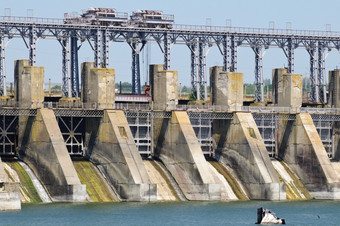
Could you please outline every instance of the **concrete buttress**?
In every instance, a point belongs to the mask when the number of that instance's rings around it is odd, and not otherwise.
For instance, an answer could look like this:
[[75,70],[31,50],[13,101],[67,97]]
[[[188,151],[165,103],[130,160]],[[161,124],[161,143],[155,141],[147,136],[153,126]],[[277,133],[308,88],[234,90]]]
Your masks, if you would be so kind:
[[155,119],[154,122],[154,137],[156,139],[156,145],[155,156],[161,159],[176,181],[188,200],[221,200],[221,185],[218,183],[209,169],[208,163],[205,159],[199,143],[186,112],[173,111],[171,120],[165,119]]
[[126,118],[123,111],[105,110],[104,112],[104,116],[99,123],[93,120],[87,120],[86,131],[87,129],[88,149],[86,154],[88,158],[102,170],[110,182],[115,188],[121,198],[130,201],[157,201],[157,185],[151,183],[140,154],[136,146]]
[[19,150],[19,158],[29,165],[42,183],[48,190],[54,201],[86,201],[86,185],[81,184],[71,160],[55,116],[53,110],[49,109],[38,109],[36,117],[23,117],[20,121],[19,130],[23,131],[19,135],[19,140],[21,140]]
[[278,177],[268,155],[268,154],[260,133],[254,120],[251,113],[234,113],[233,120],[214,120],[213,134],[213,138],[216,143],[217,149],[215,153],[218,160],[224,164],[229,166],[237,176],[241,183],[244,187],[250,199],[281,200],[286,198],[286,190],[284,184],[280,182]]
[[307,113],[296,114],[296,121],[287,120],[279,121],[278,130],[278,154],[279,158],[283,159],[286,164],[291,167],[301,180],[304,185],[312,196],[317,199],[340,199],[340,162],[331,162],[328,156],[318,133],[316,129],[311,116]]

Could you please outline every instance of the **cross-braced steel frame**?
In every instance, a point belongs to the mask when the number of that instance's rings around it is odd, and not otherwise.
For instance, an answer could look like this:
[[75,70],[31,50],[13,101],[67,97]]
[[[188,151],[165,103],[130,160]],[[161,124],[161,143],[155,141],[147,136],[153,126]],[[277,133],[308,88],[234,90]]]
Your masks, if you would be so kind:
[[191,82],[192,90],[197,99],[207,99],[207,84],[206,65],[207,49],[214,45],[218,46],[223,58],[224,71],[237,72],[237,56],[238,48],[244,46],[252,48],[255,54],[255,78],[256,90],[255,97],[256,101],[263,101],[263,58],[265,50],[272,47],[280,47],[287,58],[287,73],[294,73],[294,51],[298,48],[305,48],[310,56],[311,101],[320,102],[326,102],[326,87],[325,68],[326,50],[336,49],[340,51],[340,32],[305,31],[288,29],[263,29],[228,27],[200,26],[174,25],[172,29],[109,26],[109,27],[93,25],[63,24],[62,20],[36,19],[25,20],[25,18],[0,17],[0,95],[6,95],[5,50],[9,40],[13,38],[22,38],[28,48],[30,65],[36,65],[36,48],[38,40],[47,38],[59,40],[62,48],[62,86],[63,96],[74,97],[79,96],[78,50],[86,40],[89,43],[94,53],[94,67],[109,67],[109,48],[111,42],[127,42],[132,49],[132,93],[140,94],[140,83],[139,54],[146,42],[157,43],[164,55],[164,70],[170,70],[171,46],[175,44],[184,44],[188,46],[191,53]]

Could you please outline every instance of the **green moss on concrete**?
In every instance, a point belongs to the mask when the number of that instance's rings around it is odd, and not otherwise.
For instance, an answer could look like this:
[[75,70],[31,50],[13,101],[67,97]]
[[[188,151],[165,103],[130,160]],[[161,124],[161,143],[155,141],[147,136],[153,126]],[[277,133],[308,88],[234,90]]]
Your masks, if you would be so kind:
[[100,175],[98,175],[98,171],[96,170],[94,165],[90,162],[85,160],[75,160],[77,161],[73,161],[73,163],[81,183],[86,185],[86,189],[88,194],[93,201],[96,202],[114,202],[116,201],[113,196],[112,196],[105,183],[102,179]]
[[234,193],[239,200],[249,200],[248,196],[243,192],[243,190],[237,180],[227,168],[221,163],[217,161],[209,161],[209,162],[220,174],[224,176],[225,180],[226,179]]
[[[30,200],[26,202],[33,203],[38,203],[42,202],[42,201],[34,185],[29,176],[24,169],[19,163],[18,161],[8,161],[10,162],[6,162],[12,169],[16,171],[19,177],[21,190],[25,195],[25,196],[29,197]],[[10,175],[8,171],[7,173],[10,177],[10,179],[14,181],[14,180]]]

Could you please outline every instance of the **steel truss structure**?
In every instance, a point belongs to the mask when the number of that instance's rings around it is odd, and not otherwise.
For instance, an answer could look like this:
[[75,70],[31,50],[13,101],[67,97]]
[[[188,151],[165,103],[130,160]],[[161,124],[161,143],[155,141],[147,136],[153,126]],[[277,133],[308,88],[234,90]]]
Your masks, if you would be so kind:
[[326,87],[325,60],[328,55],[324,52],[334,49],[340,50],[340,33],[335,32],[309,31],[286,29],[272,29],[202,26],[174,25],[172,29],[129,27],[110,27],[94,25],[63,24],[62,20],[54,19],[15,17],[1,17],[0,25],[0,95],[6,95],[5,52],[6,46],[12,38],[22,38],[29,51],[30,65],[36,65],[36,48],[38,40],[47,38],[59,40],[62,48],[62,90],[64,96],[79,96],[78,51],[84,41],[89,42],[94,54],[95,67],[109,67],[109,48],[111,42],[126,42],[132,47],[132,77],[133,93],[139,94],[141,86],[140,81],[139,54],[146,42],[157,43],[164,55],[164,70],[170,70],[170,52],[172,44],[186,44],[191,52],[191,85],[197,99],[207,99],[207,84],[206,59],[210,46],[217,45],[223,58],[223,66],[225,71],[237,72],[237,56],[238,48],[244,46],[251,47],[255,55],[255,78],[256,90],[255,97],[256,101],[263,101],[263,58],[266,49],[273,47],[280,47],[287,58],[288,73],[294,73],[294,52],[296,48],[304,48],[310,56],[311,101],[326,103]]

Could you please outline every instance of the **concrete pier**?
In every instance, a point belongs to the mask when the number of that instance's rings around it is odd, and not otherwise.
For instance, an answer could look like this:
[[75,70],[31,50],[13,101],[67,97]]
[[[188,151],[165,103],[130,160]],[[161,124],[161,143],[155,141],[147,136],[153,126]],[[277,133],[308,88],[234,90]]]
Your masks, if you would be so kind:
[[188,200],[221,200],[221,186],[209,169],[208,164],[204,157],[199,143],[189,120],[189,118],[186,112],[173,111],[171,120],[164,120],[160,129],[160,133],[156,135],[158,138],[155,152],[155,156],[161,159],[176,181]]
[[[49,109],[37,109],[37,117],[19,116],[18,135],[18,141],[19,157],[29,165],[40,180],[48,190],[54,201],[85,201],[86,193],[85,185],[81,184],[72,163],[53,111]],[[44,79],[44,67],[28,66],[28,60],[19,60],[15,62],[15,97],[20,107],[29,107],[33,108],[42,107],[42,103],[44,99],[43,83]]]
[[178,71],[167,71],[161,70],[164,65],[150,65],[150,80],[154,104],[157,109],[167,110],[171,110],[174,106],[178,104]]
[[99,167],[106,176],[110,182],[115,188],[121,199],[129,201],[157,201],[157,187],[155,184],[151,184],[142,159],[138,151],[125,116],[123,111],[104,110],[104,116],[99,123],[94,120],[87,120],[87,126],[88,148],[86,155],[88,159]]
[[[338,70],[329,71],[329,93],[328,106],[331,107],[339,109],[340,107],[340,70],[336,69]],[[333,127],[333,137],[334,145],[333,143],[334,150],[333,148],[334,152],[333,158],[339,161],[340,159],[340,122],[336,121],[338,122],[334,122]]]
[[282,92],[278,91],[278,106],[291,107],[296,110],[296,120],[279,120],[277,129],[278,155],[297,175],[313,197],[319,199],[340,199],[340,166],[338,162],[331,162],[328,156],[313,122],[312,117],[307,113],[298,113],[302,103],[302,76],[300,75],[283,74]]
[[35,117],[29,117],[26,123],[18,128],[24,131],[19,149],[19,158],[29,165],[32,170],[47,189],[52,197],[53,201],[86,201],[86,186],[81,184],[68,153],[65,143],[54,114],[52,110],[48,109],[38,109],[37,116]]
[[97,108],[98,107],[103,109],[106,108],[113,108],[115,99],[115,70],[111,68],[94,68],[94,62],[85,62],[81,64],[82,89],[81,94],[82,94],[81,99],[83,103],[98,104]]
[[[260,133],[251,113],[234,113],[233,120],[213,120],[213,139],[216,146],[216,159],[233,169],[238,178],[245,188],[250,199],[258,199],[277,200],[286,199],[285,186],[279,180],[269,158],[267,151]],[[211,76],[212,98],[213,103],[226,105],[233,110],[241,107],[243,102],[243,74],[239,73],[223,72],[221,67],[214,67],[210,69]]]
[[230,110],[236,111],[240,111],[243,104],[243,73],[235,72],[227,72],[223,71],[223,67],[220,66],[210,67],[210,78],[211,96],[211,100],[212,104],[220,106],[226,106]]
[[34,108],[37,107],[41,107],[44,100],[44,68],[35,66],[29,66],[29,60],[15,60],[14,78],[15,82],[15,100],[19,103],[20,107],[30,107]]

